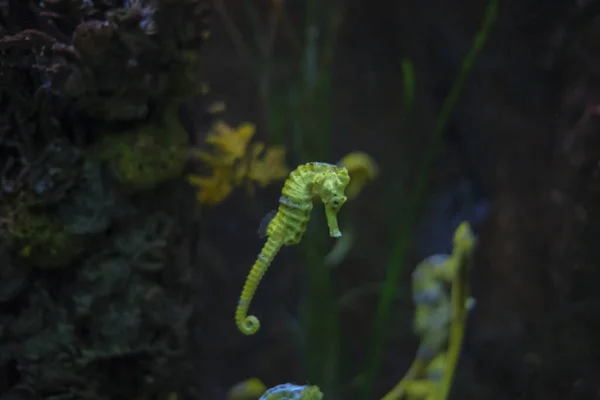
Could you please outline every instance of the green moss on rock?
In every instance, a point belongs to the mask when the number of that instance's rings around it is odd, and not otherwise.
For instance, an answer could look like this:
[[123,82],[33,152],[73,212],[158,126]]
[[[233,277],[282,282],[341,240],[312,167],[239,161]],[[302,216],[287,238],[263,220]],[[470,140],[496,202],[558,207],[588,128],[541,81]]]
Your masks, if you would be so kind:
[[11,249],[27,264],[38,267],[47,268],[56,268],[68,265],[71,261],[81,253],[84,248],[84,244],[81,237],[67,232],[59,219],[43,210],[36,210],[31,201],[24,200],[23,196],[19,196],[9,203],[3,205],[1,211],[4,218],[4,223],[0,235],[8,242]]
[[151,189],[168,180],[176,177],[181,174],[186,163],[189,150],[189,138],[187,132],[178,120],[176,110],[168,111],[162,120],[143,124],[128,132],[107,134],[100,141],[95,150],[100,159],[108,164],[113,174],[123,187],[129,190],[144,190]]

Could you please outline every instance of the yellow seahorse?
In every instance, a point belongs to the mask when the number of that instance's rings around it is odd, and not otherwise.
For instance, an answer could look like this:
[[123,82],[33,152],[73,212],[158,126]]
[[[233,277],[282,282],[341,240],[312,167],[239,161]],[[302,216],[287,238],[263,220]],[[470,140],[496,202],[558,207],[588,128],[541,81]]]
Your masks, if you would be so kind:
[[268,238],[256,261],[247,277],[235,314],[235,319],[238,329],[246,335],[251,335],[257,332],[260,326],[258,318],[252,315],[247,315],[249,307],[259,283],[277,253],[282,247],[299,243],[303,236],[313,207],[313,200],[320,198],[324,205],[330,237],[338,238],[342,236],[337,224],[337,213],[347,200],[344,192],[350,180],[347,168],[320,162],[312,162],[297,167],[290,175],[284,184],[277,212],[268,214],[260,225],[267,227],[262,229]]

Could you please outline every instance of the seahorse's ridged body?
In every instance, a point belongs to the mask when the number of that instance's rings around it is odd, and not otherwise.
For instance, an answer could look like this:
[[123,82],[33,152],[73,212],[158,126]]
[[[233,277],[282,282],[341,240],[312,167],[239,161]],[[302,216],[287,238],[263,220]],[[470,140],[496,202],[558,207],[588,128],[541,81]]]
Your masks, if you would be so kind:
[[314,163],[299,166],[299,167],[292,172],[284,184],[282,191],[282,195],[279,200],[279,205],[277,214],[269,224],[267,231],[268,237],[275,236],[280,238],[284,245],[298,244],[303,237],[313,206],[312,200],[313,194],[316,168]]
[[341,237],[337,224],[336,216],[339,209],[346,201],[344,190],[349,182],[348,172],[345,168],[325,163],[309,163],[300,166],[291,173],[284,185],[280,199],[277,213],[269,223],[266,230],[268,239],[251,270],[246,280],[238,305],[235,316],[237,327],[245,334],[253,334],[261,327],[257,317],[247,315],[249,307],[259,283],[277,253],[281,247],[299,243],[305,232],[313,205],[313,198],[320,197],[325,205],[327,218],[331,237]]

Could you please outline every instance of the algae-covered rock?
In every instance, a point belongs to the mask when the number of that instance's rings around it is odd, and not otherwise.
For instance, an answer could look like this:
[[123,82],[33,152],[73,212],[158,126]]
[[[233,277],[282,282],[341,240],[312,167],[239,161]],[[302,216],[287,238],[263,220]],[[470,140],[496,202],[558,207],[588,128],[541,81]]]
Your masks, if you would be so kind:
[[101,161],[105,161],[120,184],[128,191],[151,189],[168,180],[180,175],[186,163],[189,150],[189,138],[187,132],[178,120],[175,110],[167,112],[164,118],[160,120],[140,125],[129,132],[106,134],[99,142],[94,151]]
[[[190,283],[193,265],[184,250],[190,248],[192,224],[187,215],[193,197],[185,182],[167,182],[181,173],[189,151],[189,138],[178,118],[179,107],[203,87],[197,82],[198,52],[207,35],[207,18],[212,3],[206,0],[138,0],[134,1],[27,0],[10,3],[10,23],[0,22],[2,57],[0,65],[0,157],[0,303],[0,368],[8,378],[0,380],[0,393],[16,396],[26,393],[41,399],[107,399],[160,398],[159,393],[190,387],[197,379],[197,372],[189,368],[198,357],[190,351],[195,342],[188,339],[192,307]],[[165,183],[170,191],[141,192]]]
[[81,152],[63,143],[52,142],[46,147],[39,158],[30,166],[24,183],[19,186],[17,193],[0,198],[0,214],[2,218],[0,225],[0,238],[4,240],[9,249],[28,265],[47,268],[66,266],[85,249],[92,235],[100,233],[107,229],[110,224],[129,213],[130,209],[118,195],[104,175],[100,163],[79,158]]
[[18,254],[20,258],[28,264],[46,268],[53,268],[66,265],[82,252],[84,243],[82,238],[67,232],[57,217],[42,210],[37,210],[30,198],[19,197],[4,205],[0,211],[5,219],[4,226],[0,234],[9,244],[11,249]]

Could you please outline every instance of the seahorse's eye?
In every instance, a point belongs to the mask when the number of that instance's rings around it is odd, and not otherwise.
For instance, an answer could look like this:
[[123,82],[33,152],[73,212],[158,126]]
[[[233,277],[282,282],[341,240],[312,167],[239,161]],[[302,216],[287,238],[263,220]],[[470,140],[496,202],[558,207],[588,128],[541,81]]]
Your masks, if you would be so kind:
[[339,201],[337,200],[333,200],[332,204],[335,208],[336,207],[339,205]]

